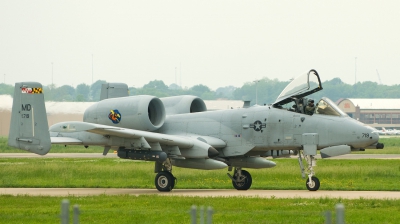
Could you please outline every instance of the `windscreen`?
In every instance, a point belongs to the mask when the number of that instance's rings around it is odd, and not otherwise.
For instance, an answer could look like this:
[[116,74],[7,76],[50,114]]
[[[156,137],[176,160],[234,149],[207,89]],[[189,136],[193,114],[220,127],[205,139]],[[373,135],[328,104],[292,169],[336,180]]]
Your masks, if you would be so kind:
[[315,113],[318,114],[322,115],[339,116],[347,116],[347,114],[340,110],[338,106],[329,99],[325,97],[323,97],[318,103]]

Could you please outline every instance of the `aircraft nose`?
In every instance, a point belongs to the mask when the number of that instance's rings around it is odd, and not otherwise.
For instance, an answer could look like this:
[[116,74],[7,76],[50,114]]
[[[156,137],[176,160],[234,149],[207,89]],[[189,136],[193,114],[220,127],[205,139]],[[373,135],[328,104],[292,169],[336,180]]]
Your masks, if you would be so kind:
[[378,142],[379,141],[379,137],[378,133],[377,133],[373,131],[372,133],[371,131],[371,136],[370,134],[371,137],[369,138],[375,142]]
[[356,131],[360,134],[357,136],[357,140],[351,146],[355,148],[364,148],[362,149],[369,148],[376,148],[379,140],[379,136],[375,129],[371,128],[373,127],[362,125],[364,126],[358,126],[358,131]]

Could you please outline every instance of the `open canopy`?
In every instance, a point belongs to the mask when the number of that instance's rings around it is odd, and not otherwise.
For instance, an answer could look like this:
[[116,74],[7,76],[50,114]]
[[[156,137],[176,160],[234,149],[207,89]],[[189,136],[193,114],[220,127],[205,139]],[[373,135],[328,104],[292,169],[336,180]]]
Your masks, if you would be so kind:
[[310,70],[310,71],[295,78],[291,81],[281,93],[273,104],[275,106],[283,105],[290,102],[294,99],[298,99],[309,95],[318,91],[322,90],[322,86],[321,83],[320,78],[316,70]]

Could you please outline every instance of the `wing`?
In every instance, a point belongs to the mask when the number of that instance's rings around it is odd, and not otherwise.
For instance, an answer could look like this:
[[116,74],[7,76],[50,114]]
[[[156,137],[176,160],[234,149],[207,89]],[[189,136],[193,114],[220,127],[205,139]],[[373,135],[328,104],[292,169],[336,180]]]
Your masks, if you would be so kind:
[[[109,144],[104,144],[110,146],[120,146],[129,147],[129,145],[135,148],[147,149],[160,152],[161,148],[169,154],[190,158],[209,158],[214,157],[219,154],[216,148],[222,148],[226,146],[226,143],[220,139],[208,136],[186,135],[174,135],[157,133],[111,126],[82,122],[61,122],[49,128],[52,133],[52,143],[57,144],[83,144],[87,141],[83,132],[90,133],[107,137]],[[112,142],[118,142],[117,138],[120,142],[124,142],[124,145],[116,145]],[[129,144],[125,145],[127,141]]]

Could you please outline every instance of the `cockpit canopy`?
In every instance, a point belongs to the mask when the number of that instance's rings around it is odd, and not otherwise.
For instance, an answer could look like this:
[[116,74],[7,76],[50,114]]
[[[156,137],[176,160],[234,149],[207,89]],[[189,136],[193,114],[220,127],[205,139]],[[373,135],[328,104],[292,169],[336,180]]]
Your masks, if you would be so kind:
[[291,81],[281,93],[273,104],[273,105],[278,107],[282,105],[286,104],[296,99],[299,99],[321,90],[322,90],[322,86],[319,75],[318,74],[316,70],[310,70],[310,71],[295,78]]
[[[314,104],[314,100],[305,97],[323,89],[322,87],[319,75],[316,70],[310,70],[309,72],[299,76],[291,81],[288,85],[281,93],[273,104],[274,107],[277,108],[286,109],[293,112],[301,113],[311,115],[316,114],[334,116],[348,116],[342,111],[341,111],[337,105],[329,99],[324,96],[318,103]],[[312,104],[309,103],[312,101]]]

